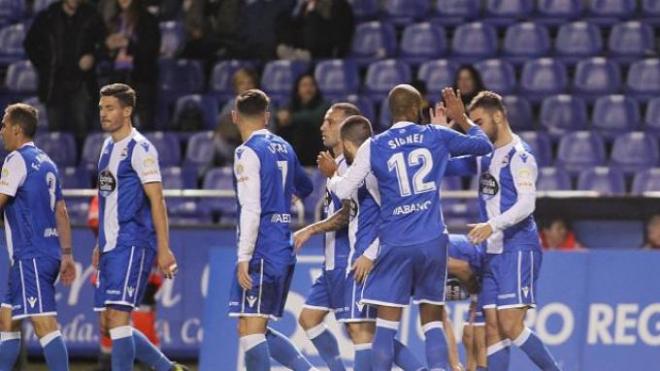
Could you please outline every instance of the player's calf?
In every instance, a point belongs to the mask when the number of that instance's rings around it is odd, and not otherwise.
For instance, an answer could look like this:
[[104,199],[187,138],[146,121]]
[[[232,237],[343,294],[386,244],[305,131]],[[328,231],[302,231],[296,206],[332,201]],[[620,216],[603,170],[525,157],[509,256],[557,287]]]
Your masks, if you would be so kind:
[[560,369],[547,348],[534,332],[523,324],[527,308],[513,308],[499,311],[498,316],[500,319],[500,326],[505,335],[513,344],[526,353],[529,358],[542,370],[554,371]]
[[340,371],[346,369],[342,361],[340,355],[338,343],[335,337],[324,324],[325,317],[329,312],[326,310],[321,310],[304,308],[299,317],[299,323],[305,331],[307,336],[313,344],[331,371]]
[[486,333],[488,369],[496,371],[504,371],[508,370],[510,358],[510,341],[501,335],[498,320],[498,316],[500,313],[494,308],[484,308],[484,312],[486,319]]
[[36,334],[43,349],[44,357],[48,366],[49,370],[60,371],[68,371],[68,353],[57,322],[55,316],[39,316],[37,317],[31,317],[31,321]]
[[12,370],[20,351],[21,338],[20,327],[20,321],[12,321],[11,316],[11,307],[7,306],[3,306],[0,310],[0,371],[7,371]]

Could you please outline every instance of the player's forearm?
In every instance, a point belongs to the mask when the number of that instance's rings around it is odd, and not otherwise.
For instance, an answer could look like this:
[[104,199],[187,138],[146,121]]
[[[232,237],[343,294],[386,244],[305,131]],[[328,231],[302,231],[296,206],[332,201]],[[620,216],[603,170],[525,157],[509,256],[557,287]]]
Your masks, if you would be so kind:
[[242,208],[239,220],[239,232],[240,230],[238,241],[238,261],[241,262],[251,260],[255,248],[256,242],[259,232],[261,214],[261,210],[246,208]]
[[490,219],[488,222],[494,231],[501,231],[517,224],[531,215],[535,209],[535,195],[531,194],[521,194],[518,200],[510,209],[496,217]]
[[339,230],[348,225],[350,216],[350,200],[344,200],[342,203],[342,208],[325,219],[311,225],[307,227],[313,234],[317,234]]
[[168,218],[165,200],[162,193],[158,196],[154,196],[151,200],[152,219],[156,236],[158,249],[169,249],[169,239]]
[[59,201],[57,205],[56,220],[56,228],[58,233],[58,237],[63,254],[72,254],[72,236],[69,216],[64,201]]

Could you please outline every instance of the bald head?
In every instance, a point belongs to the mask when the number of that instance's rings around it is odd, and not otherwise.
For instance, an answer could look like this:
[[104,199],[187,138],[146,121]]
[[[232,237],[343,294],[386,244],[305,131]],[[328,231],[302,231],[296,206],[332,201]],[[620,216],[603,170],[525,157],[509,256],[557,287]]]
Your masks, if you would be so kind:
[[394,122],[403,121],[417,122],[419,117],[419,113],[422,103],[422,97],[418,90],[412,86],[407,84],[401,84],[396,86],[389,92],[388,99],[389,108]]

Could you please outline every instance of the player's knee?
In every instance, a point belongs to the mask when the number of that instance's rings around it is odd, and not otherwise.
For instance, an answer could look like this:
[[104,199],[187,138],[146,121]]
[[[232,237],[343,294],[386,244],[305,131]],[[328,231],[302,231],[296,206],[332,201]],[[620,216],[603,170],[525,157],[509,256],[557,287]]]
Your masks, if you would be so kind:
[[40,338],[53,332],[58,330],[58,325],[56,320],[54,316],[42,316],[38,317],[32,317],[31,320],[35,334]]
[[464,326],[464,332],[463,330],[462,340],[463,344],[470,344],[472,343],[474,338],[473,331],[473,327],[471,326]]
[[117,327],[130,325],[130,311],[121,310],[108,308],[106,312],[106,325],[108,329],[112,329]]
[[511,339],[515,339],[520,333],[522,331],[523,325],[522,323],[518,323],[515,321],[505,319],[500,322],[500,328],[502,333],[506,338]]
[[300,315],[298,319],[299,324],[304,330],[308,330],[318,325],[319,324],[315,317],[316,316],[311,315],[311,313],[305,310],[303,310]]

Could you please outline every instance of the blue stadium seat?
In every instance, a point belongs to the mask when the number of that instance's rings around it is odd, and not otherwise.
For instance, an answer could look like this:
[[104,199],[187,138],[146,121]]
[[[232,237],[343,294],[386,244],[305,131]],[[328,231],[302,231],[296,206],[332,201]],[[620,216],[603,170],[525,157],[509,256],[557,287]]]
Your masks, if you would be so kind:
[[598,131],[607,139],[613,139],[624,133],[637,129],[641,121],[641,116],[638,103],[632,98],[622,95],[611,95],[598,98],[595,103],[592,115],[592,128]]
[[534,119],[532,113],[532,108],[530,102],[525,97],[509,95],[502,98],[507,111],[508,120],[514,131],[523,130],[534,130]]
[[380,7],[379,0],[348,0],[352,7],[353,13],[357,20],[361,21],[370,20],[377,18],[380,13]]
[[563,61],[567,63],[573,63],[582,58],[599,54],[603,51],[603,41],[601,32],[599,27],[594,24],[582,21],[578,21],[561,25],[555,40],[555,49],[558,57]]
[[531,22],[524,22],[511,25],[506,30],[504,41],[503,52],[507,59],[515,63],[522,63],[531,58],[540,57],[546,55],[549,51],[551,47],[551,42],[549,33],[547,27]]
[[[188,115],[195,114],[196,117],[189,117],[189,119],[194,119],[201,118],[204,126],[203,129],[210,130],[215,129],[217,125],[217,120],[219,113],[218,103],[215,97],[198,94],[193,94],[180,97],[176,102],[172,122],[170,127],[174,127],[178,123],[185,121],[183,115]],[[181,128],[173,128],[176,129],[183,129]]]
[[212,70],[209,85],[210,93],[217,96],[222,102],[233,98],[235,94],[233,79],[235,72],[242,68],[254,68],[253,64],[249,62],[240,60],[223,60],[225,61],[220,61],[215,64]]
[[[233,191],[233,169],[230,167],[221,167],[209,170],[204,177],[203,186],[204,189],[216,190]],[[227,198],[214,198],[204,201],[211,209],[214,213],[220,213],[222,219],[231,219],[236,217],[237,209],[237,204],[234,197]]]
[[306,62],[283,60],[275,60],[267,63],[264,68],[261,80],[261,86],[264,91],[270,95],[282,98],[288,98],[291,94],[294,84],[297,78],[308,70],[309,66]]
[[25,58],[25,54],[23,46],[23,42],[26,34],[26,29],[24,23],[19,23],[0,29],[0,66],[5,66],[17,61],[19,61]]
[[596,168],[587,169],[579,174],[577,185],[577,190],[592,191],[596,191],[604,195],[613,195],[626,193],[625,184],[625,179],[623,173],[619,170],[615,168],[601,167],[594,167]]
[[[73,134],[66,132],[51,132],[49,133],[40,133],[36,135],[34,139],[35,145],[44,151],[55,163],[59,167],[63,167],[74,166],[76,163],[77,149],[75,140]],[[98,156],[95,160],[98,161]]]
[[602,138],[596,133],[589,131],[580,131],[567,134],[561,137],[557,153],[556,164],[562,167],[573,174],[590,168],[595,166],[599,166],[605,164],[605,144]]
[[384,0],[382,4],[384,19],[393,23],[398,26],[402,26],[421,19],[427,14],[430,8],[429,0]]
[[23,102],[32,106],[37,109],[38,113],[38,131],[48,131],[48,117],[45,106],[39,99],[38,97],[34,96],[24,99]]
[[22,0],[0,0],[0,27],[18,22],[24,18],[26,14],[26,1]]
[[38,78],[35,70],[30,61],[21,61],[10,64],[7,70],[5,80],[5,86],[10,92],[14,93],[23,94],[36,93]]
[[571,19],[579,18],[583,10],[583,2],[580,0],[537,0],[537,10],[538,16],[535,17],[535,21],[545,24],[557,25],[562,24]]
[[539,168],[536,187],[538,191],[566,191],[572,189],[570,176],[563,169],[555,167],[543,167]]
[[380,103],[379,109],[378,126],[378,130],[374,129],[377,131],[383,131],[391,126],[393,123],[391,116],[391,114],[387,97],[384,97]]
[[161,174],[162,184],[164,189],[184,189],[185,187],[181,167],[175,166],[168,167],[161,168]]
[[156,149],[158,151],[159,163],[161,167],[178,166],[181,161],[181,150],[179,140],[174,133],[166,132],[151,132],[143,134],[152,144]]
[[653,29],[650,25],[637,21],[631,21],[617,24],[612,29],[609,36],[608,42],[609,56],[615,58],[622,62],[632,62],[642,57],[657,55],[657,49],[655,45],[655,38]]
[[211,167],[215,158],[215,148],[213,132],[211,131],[194,133],[188,140],[185,155],[183,163],[184,174],[192,174],[195,180]]
[[168,217],[171,224],[183,226],[198,226],[206,224],[212,224],[213,222],[212,210],[211,209],[204,200],[197,200],[175,199],[177,202],[173,203],[172,200],[168,200]]
[[534,0],[486,0],[485,11],[486,22],[499,26],[505,26],[514,23],[518,20],[527,18],[527,16],[531,14],[534,8]]
[[453,61],[443,59],[424,62],[419,68],[417,74],[417,79],[425,82],[429,96],[435,100],[439,99],[440,95],[442,89],[448,86],[452,86],[458,66]]
[[394,55],[397,47],[395,29],[391,24],[377,21],[362,23],[357,25],[353,38],[351,50],[351,56],[357,61],[358,65],[363,66],[367,65],[371,63]]
[[411,71],[409,66],[404,62],[394,59],[388,59],[370,64],[367,70],[364,87],[366,95],[375,100],[379,100],[383,98],[387,95],[391,88],[398,84],[405,83],[409,83],[411,79]]
[[159,23],[161,36],[160,54],[162,57],[171,58],[175,56],[179,50],[183,48],[185,41],[185,30],[183,25],[181,22],[173,21],[168,21]]
[[448,46],[444,29],[426,22],[407,26],[403,31],[402,39],[400,43],[400,48],[399,57],[406,62],[414,65],[418,65],[428,60],[437,58],[444,54],[447,50]]
[[634,176],[632,186],[631,193],[634,195],[640,195],[646,192],[660,192],[660,167],[656,167],[639,172]]
[[660,97],[657,97],[650,100],[647,105],[644,118],[644,129],[648,132],[660,137]]
[[502,59],[488,59],[490,60],[480,61],[473,66],[480,72],[483,82],[487,89],[497,92],[499,94],[509,94],[514,92],[516,88],[516,81],[515,70],[513,65]]
[[433,19],[433,23],[447,25],[458,25],[472,20],[478,17],[480,12],[480,0],[437,0],[435,3],[435,18]]
[[67,212],[69,216],[70,222],[73,225],[83,226],[87,226],[89,209],[89,198],[75,198],[66,200]]
[[583,130],[587,128],[588,121],[587,106],[584,100],[572,95],[561,94],[548,97],[544,99],[541,105],[540,120],[541,126],[547,129],[549,134],[555,138],[559,138],[568,132]]
[[626,81],[626,88],[627,92],[639,100],[645,101],[657,97],[660,93],[660,59],[656,58],[651,59],[647,59],[634,62],[629,68]]
[[636,0],[590,0],[588,8],[588,16],[590,17],[590,21],[606,25],[610,25],[617,22],[621,19],[626,19],[631,17],[635,14],[637,3],[636,5]]
[[156,127],[164,127],[169,121],[169,114],[172,104],[180,97],[185,95],[201,93],[204,88],[205,83],[205,79],[202,66],[200,61],[196,61],[181,59],[159,59],[158,101]]
[[614,142],[611,155],[611,165],[619,168],[627,173],[632,173],[659,165],[660,153],[657,140],[655,137],[643,132],[632,132],[617,137]]
[[621,88],[622,82],[620,66],[613,61],[600,57],[588,58],[577,63],[573,83],[573,92],[583,97],[588,100],[592,100],[601,95],[618,93]]
[[92,187],[92,176],[90,172],[85,169],[74,166],[70,166],[68,167],[59,167],[59,173],[62,184],[62,189],[88,189]]
[[477,22],[459,25],[455,30],[452,41],[452,53],[455,59],[468,62],[495,56],[498,46],[498,41],[495,28],[485,23]]
[[562,93],[566,89],[568,81],[567,71],[564,64],[554,59],[546,58],[539,58],[541,59],[532,60],[525,63],[522,72],[520,83],[521,92],[525,93],[529,99],[538,101],[546,96]]
[[540,131],[525,131],[519,133],[520,138],[529,145],[536,159],[538,166],[548,166],[552,164],[552,145],[551,140],[547,133]]
[[656,27],[660,26],[660,0],[642,0],[641,5],[642,9],[641,14],[643,18],[644,22]]
[[96,173],[97,167],[103,144],[105,140],[108,135],[104,133],[100,132],[95,132],[93,133],[89,133],[85,138],[82,150],[80,166],[92,172]]
[[33,11],[35,14],[45,9],[57,0],[35,0],[32,7]]
[[358,90],[360,82],[359,78],[358,69],[355,63],[350,60],[335,59],[320,62],[316,65],[314,75],[319,88],[325,97],[330,98],[354,93]]
[[374,102],[369,98],[365,96],[356,94],[351,94],[343,96],[332,99],[332,103],[345,102],[351,103],[358,107],[362,115],[369,119],[372,124],[375,130],[376,125],[377,126],[375,109],[374,108]]

